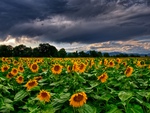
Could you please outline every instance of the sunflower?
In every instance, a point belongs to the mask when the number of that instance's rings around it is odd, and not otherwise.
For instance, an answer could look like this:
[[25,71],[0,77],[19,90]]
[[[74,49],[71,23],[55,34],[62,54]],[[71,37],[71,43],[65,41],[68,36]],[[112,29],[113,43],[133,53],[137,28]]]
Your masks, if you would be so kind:
[[17,83],[22,84],[24,80],[24,77],[20,75],[21,76],[17,76],[16,81]]
[[37,80],[30,80],[26,83],[25,88],[26,86],[28,91],[29,90],[34,87],[38,85],[38,84]]
[[45,90],[41,90],[39,94],[38,93],[37,97],[40,101],[49,102],[51,97],[50,93]]
[[124,72],[127,77],[131,76],[132,72],[133,72],[133,68],[129,66],[128,66],[125,71],[126,72]]
[[60,74],[62,71],[62,66],[58,64],[55,64],[51,69],[53,74]]
[[114,67],[115,64],[114,61],[110,61],[108,64],[108,67]]
[[104,65],[107,65],[108,61],[107,59],[104,59]]
[[77,72],[79,67],[78,66],[77,62],[74,62],[72,67],[72,71],[73,71]]
[[34,63],[30,65],[30,70],[33,72],[37,72],[39,69],[39,65],[38,67],[37,63]]
[[18,74],[18,69],[16,68],[12,68],[11,73],[14,77],[15,76]]
[[34,77],[33,79],[38,81],[42,79],[42,76],[36,76],[38,77]]
[[13,63],[14,66],[18,65],[20,63],[16,60],[14,60]]
[[102,83],[107,82],[105,81],[109,78],[108,77],[107,73],[104,73],[98,77],[98,81],[99,79]]
[[67,71],[68,73],[71,72],[71,66],[69,64],[67,67]]
[[21,65],[18,66],[18,71],[20,72],[24,72],[24,67]]
[[81,74],[82,73],[85,71],[86,67],[87,66],[83,63],[82,63],[77,67],[79,67],[78,70]]
[[7,71],[10,67],[7,65],[3,65],[1,68],[2,73],[3,72]]
[[119,63],[121,63],[121,59],[119,58],[118,58],[115,60]]
[[70,100],[70,105],[74,107],[79,107],[83,106],[86,102],[87,98],[87,96],[84,92],[80,92],[80,93],[73,94],[70,99],[69,102]]
[[127,62],[125,62],[121,63],[125,66],[127,65]]
[[12,73],[10,72],[5,76],[8,78],[13,78],[14,77]]

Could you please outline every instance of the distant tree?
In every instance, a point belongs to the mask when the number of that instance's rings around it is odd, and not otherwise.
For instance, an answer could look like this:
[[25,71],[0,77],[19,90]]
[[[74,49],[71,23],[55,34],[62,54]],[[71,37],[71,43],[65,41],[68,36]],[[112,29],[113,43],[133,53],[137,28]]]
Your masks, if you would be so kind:
[[104,53],[103,56],[106,57],[110,57],[109,53]]
[[13,56],[16,57],[24,57],[25,55],[25,49],[28,48],[24,45],[22,44],[19,45],[14,47],[13,50]]
[[99,50],[98,55],[98,57],[102,57],[102,54]]
[[57,51],[56,47],[52,46],[48,43],[42,43],[44,44],[39,44],[39,54],[42,58],[42,56],[47,57],[51,57],[49,56],[56,57],[58,56],[58,49]]
[[40,57],[39,49],[40,48],[36,47],[32,49],[32,57]]
[[77,51],[72,53],[74,57],[78,57],[79,56]]
[[65,49],[63,48],[62,48],[58,51],[59,57],[66,57],[67,55],[67,53]]
[[88,57],[90,55],[84,52],[85,51],[80,51],[79,54],[80,57]]
[[90,52],[90,56],[93,57],[98,57],[98,53],[94,50],[91,50]]
[[12,53],[13,47],[10,45],[0,45],[0,57],[12,57]]

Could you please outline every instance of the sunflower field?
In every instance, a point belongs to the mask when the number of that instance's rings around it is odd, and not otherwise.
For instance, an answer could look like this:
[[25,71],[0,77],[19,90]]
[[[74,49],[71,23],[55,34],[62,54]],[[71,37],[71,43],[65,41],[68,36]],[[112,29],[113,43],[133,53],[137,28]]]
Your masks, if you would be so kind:
[[104,58],[106,57],[98,58],[31,58],[15,57],[17,58],[11,57],[7,58],[3,56],[0,60],[0,113],[150,113],[150,58]]

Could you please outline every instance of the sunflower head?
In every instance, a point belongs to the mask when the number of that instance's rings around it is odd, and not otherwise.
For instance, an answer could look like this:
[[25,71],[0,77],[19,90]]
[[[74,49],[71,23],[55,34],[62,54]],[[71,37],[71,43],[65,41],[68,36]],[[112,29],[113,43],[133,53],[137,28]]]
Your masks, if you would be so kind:
[[8,78],[13,78],[15,76],[10,72],[5,76]]
[[50,93],[49,92],[45,90],[41,90],[39,94],[38,93],[37,97],[40,101],[49,102],[51,97]]
[[17,76],[16,81],[17,83],[22,84],[24,81],[24,77],[20,75],[21,76]]
[[55,64],[51,69],[53,74],[60,74],[62,71],[62,66],[59,64]]
[[78,63],[76,62],[74,62],[72,67],[72,71],[77,72],[79,67],[78,68]]
[[119,63],[121,63],[121,59],[119,58],[118,58],[115,60]]
[[7,71],[10,67],[7,65],[3,65],[1,68],[2,73],[3,72]]
[[67,71],[68,73],[71,72],[71,66],[69,64],[67,67]]
[[108,64],[108,67],[114,67],[115,64],[114,61],[110,61]]
[[83,92],[78,92],[80,93],[73,94],[70,99],[69,102],[70,100],[70,105],[74,107],[79,107],[83,106],[86,102],[87,98],[87,95]]
[[126,72],[124,72],[127,77],[130,77],[133,71],[133,67],[128,66],[125,71]]
[[30,65],[30,70],[33,72],[37,72],[39,69],[39,65],[38,67],[37,63],[34,63]]
[[38,85],[38,84],[37,80],[30,80],[26,83],[25,88],[26,86],[28,91],[29,90],[34,87]]
[[98,81],[99,79],[102,83],[106,82],[107,78],[108,80],[108,76],[107,73],[103,73],[102,75],[98,76]]
[[82,73],[85,71],[86,67],[87,66],[83,63],[79,64],[78,68],[79,66],[78,70],[81,74]]
[[18,74],[18,69],[16,68],[12,68],[11,73],[14,77],[15,76]]
[[18,66],[18,71],[20,72],[24,72],[24,67],[21,65]]
[[18,65],[20,63],[16,60],[14,60],[13,63],[14,66]]

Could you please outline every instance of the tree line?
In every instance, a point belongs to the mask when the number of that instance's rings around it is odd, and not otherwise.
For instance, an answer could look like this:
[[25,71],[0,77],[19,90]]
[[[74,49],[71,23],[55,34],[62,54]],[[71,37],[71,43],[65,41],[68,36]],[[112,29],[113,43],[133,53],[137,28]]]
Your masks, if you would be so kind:
[[[110,57],[109,53],[103,53],[103,54],[100,52],[94,51],[96,50],[91,50],[87,52],[82,51],[78,52],[79,51],[67,53],[65,49],[63,48],[62,47],[59,51],[55,46],[48,44],[50,43],[42,43],[37,47],[33,48],[29,47],[24,46],[26,45],[21,44],[17,46],[13,47],[10,45],[0,45],[0,57]],[[120,54],[112,57],[129,57],[127,56],[134,57],[139,57],[136,55]]]

